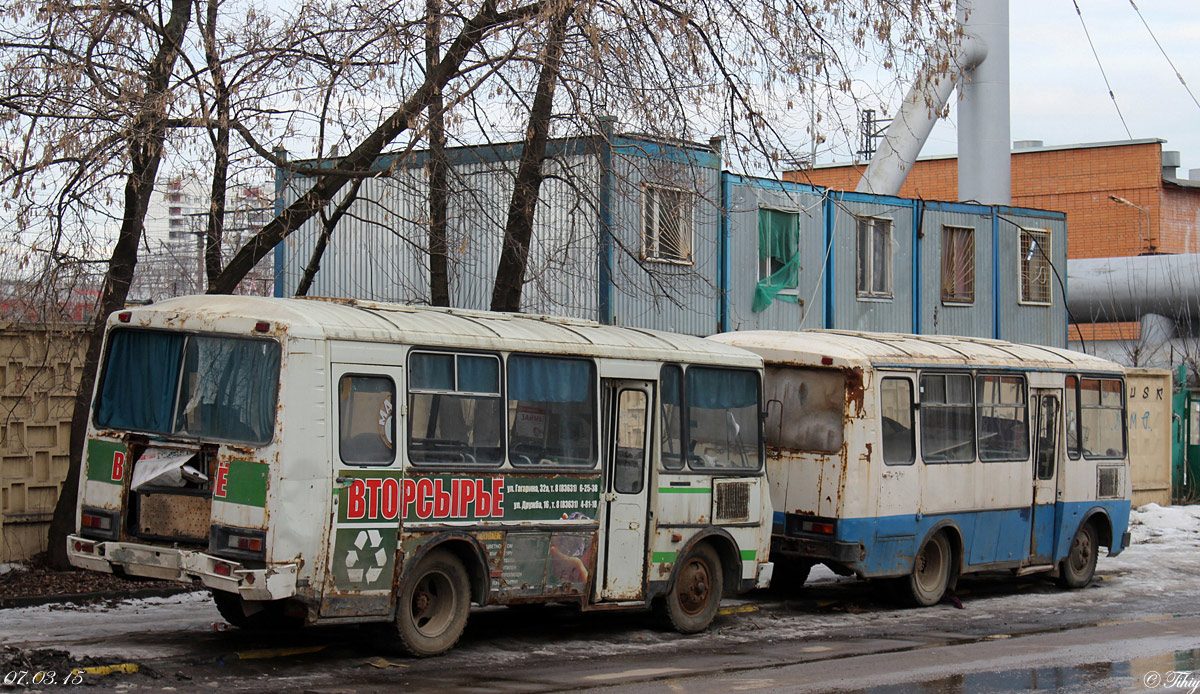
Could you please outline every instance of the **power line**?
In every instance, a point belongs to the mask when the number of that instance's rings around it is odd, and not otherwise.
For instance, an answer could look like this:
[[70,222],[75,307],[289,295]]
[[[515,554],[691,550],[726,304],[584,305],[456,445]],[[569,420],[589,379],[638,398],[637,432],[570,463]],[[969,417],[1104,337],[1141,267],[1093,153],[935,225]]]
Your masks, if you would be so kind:
[[1078,4],[1077,0],[1072,0],[1073,4],[1080,19],[1084,32],[1107,88],[1108,92],[1128,137],[1132,140],[1132,135],[1118,105],[1117,101],[1092,40]]
[[1130,0],[1131,5],[1139,17],[1162,54],[1174,72],[1176,76],[1196,105],[1200,109],[1200,102],[1187,84],[1183,76],[1168,55],[1154,33],[1151,29],[1134,1]]

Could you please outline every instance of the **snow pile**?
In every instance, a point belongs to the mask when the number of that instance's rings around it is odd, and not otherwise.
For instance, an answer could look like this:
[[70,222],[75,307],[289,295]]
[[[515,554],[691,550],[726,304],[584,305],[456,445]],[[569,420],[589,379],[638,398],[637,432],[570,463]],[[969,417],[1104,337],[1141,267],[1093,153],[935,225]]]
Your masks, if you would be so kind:
[[27,568],[24,564],[18,563],[0,563],[0,576],[8,574],[11,572],[18,572],[27,570]]
[[1133,543],[1176,544],[1189,544],[1200,539],[1200,506],[1181,506],[1163,507],[1155,503],[1149,503],[1131,512],[1129,524]]

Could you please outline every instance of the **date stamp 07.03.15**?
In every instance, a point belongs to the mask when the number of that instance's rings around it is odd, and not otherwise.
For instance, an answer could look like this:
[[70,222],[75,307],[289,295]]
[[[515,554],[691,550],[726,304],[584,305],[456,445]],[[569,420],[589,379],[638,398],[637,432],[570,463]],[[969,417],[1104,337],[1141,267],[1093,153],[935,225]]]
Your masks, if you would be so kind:
[[82,670],[77,669],[60,673],[52,670],[17,670],[5,672],[0,687],[4,689],[14,688],[66,686],[78,685],[84,682],[84,674]]

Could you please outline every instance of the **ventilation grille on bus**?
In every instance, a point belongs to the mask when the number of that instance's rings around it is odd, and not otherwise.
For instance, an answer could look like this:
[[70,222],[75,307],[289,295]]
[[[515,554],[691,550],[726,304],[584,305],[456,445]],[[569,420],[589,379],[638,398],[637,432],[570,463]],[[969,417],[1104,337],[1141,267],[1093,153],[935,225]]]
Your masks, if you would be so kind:
[[729,522],[748,521],[750,514],[750,496],[751,486],[749,482],[741,481],[737,482],[715,482],[714,487],[715,502],[714,515],[714,522]]
[[1112,498],[1119,497],[1121,492],[1120,481],[1120,467],[1098,467],[1098,498]]

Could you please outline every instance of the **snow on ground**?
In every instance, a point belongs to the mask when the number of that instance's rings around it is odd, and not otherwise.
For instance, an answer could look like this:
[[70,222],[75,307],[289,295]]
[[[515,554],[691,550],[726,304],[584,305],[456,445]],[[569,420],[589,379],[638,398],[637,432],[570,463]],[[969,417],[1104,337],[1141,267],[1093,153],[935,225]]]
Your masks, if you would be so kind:
[[[965,596],[964,611],[945,606],[929,609],[850,609],[839,611],[768,609],[721,620],[708,632],[688,637],[652,628],[649,621],[634,620],[598,635],[585,628],[568,637],[558,628],[553,640],[541,635],[495,634],[496,638],[470,640],[446,656],[446,660],[468,659],[473,663],[495,662],[510,665],[528,658],[551,655],[571,660],[634,653],[647,654],[676,648],[681,638],[698,648],[714,647],[727,648],[769,640],[786,640],[823,636],[862,628],[881,633],[910,634],[914,628],[945,629],[948,615],[959,625],[1001,625],[1014,615],[1078,613],[1098,610],[1127,597],[1191,594],[1200,576],[1200,506],[1161,507],[1151,503],[1131,512],[1130,528],[1134,544],[1117,557],[1101,556],[1097,567],[1102,579],[1095,587],[1076,591],[1054,589]],[[0,610],[0,643],[64,647],[100,657],[135,642],[140,658],[161,657],[185,651],[187,634],[210,633],[222,622],[206,592],[83,606],[63,604]],[[809,579],[813,584],[857,580],[837,576],[823,567],[815,567]],[[571,610],[550,607],[546,619],[572,620]],[[737,608],[747,600],[726,601],[725,606]],[[158,644],[154,634],[173,634]],[[1011,579],[1028,582],[1040,580],[1037,576]]]
[[24,564],[18,563],[0,563],[0,575],[4,575],[13,572],[25,571],[27,568]]

